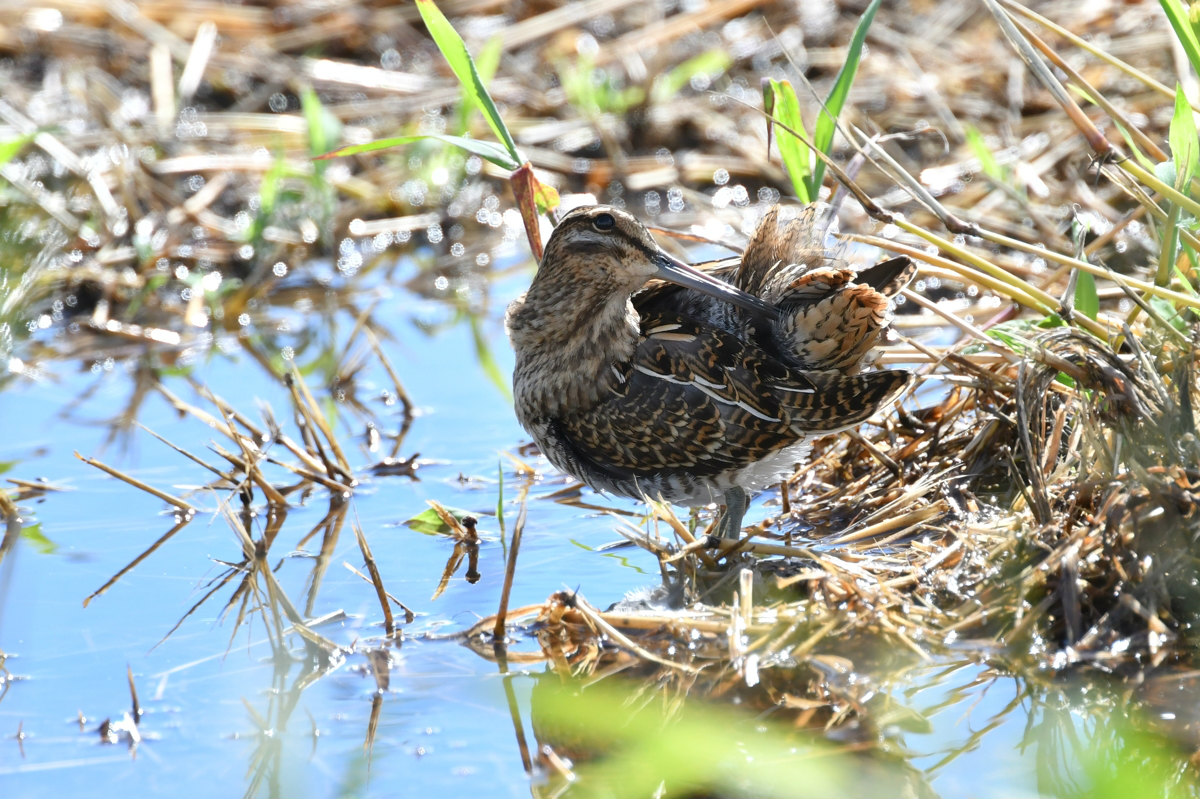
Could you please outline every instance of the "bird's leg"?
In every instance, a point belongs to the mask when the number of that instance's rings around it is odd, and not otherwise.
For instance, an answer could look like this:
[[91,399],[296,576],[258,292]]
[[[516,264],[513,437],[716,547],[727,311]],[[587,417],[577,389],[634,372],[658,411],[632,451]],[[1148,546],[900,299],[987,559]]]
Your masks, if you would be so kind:
[[725,509],[718,523],[717,531],[720,538],[737,540],[740,536],[742,520],[748,505],[748,496],[745,490],[736,486],[725,491],[724,496]]

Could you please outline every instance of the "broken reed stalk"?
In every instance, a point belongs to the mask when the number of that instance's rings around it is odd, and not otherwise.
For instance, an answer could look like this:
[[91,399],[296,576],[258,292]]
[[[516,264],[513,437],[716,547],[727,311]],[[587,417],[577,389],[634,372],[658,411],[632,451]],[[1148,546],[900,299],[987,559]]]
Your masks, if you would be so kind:
[[659,657],[641,646],[607,621],[602,614],[593,607],[579,593],[573,593],[570,599],[570,603],[598,633],[608,637],[617,645],[648,661],[673,669],[689,673],[695,673],[697,669],[689,665]]
[[5,490],[0,490],[0,515],[7,519],[18,515],[17,506]]
[[75,455],[78,459],[159,499],[175,507],[189,515],[195,513],[196,509],[191,505],[183,500],[173,496],[156,488],[98,460],[84,456],[76,450]]
[[374,587],[383,614],[385,634],[390,638],[395,635],[396,629],[388,598],[388,594],[385,588],[377,565],[361,527],[356,521],[353,528],[357,542],[370,576],[370,581]]
[[291,362],[290,385],[297,387],[303,399],[303,403],[297,403],[298,409],[303,409],[306,417],[324,437],[334,455],[337,470],[346,481],[353,481],[353,472],[340,446],[323,413],[313,397],[307,385],[294,362]]
[[230,473],[223,472],[182,447],[170,441],[151,429],[139,422],[135,422],[139,428],[151,435],[164,444],[214,474],[224,482],[233,487],[239,481]]
[[526,519],[526,509],[528,489],[528,484],[522,487],[519,499],[519,510],[515,521],[505,569],[505,574],[499,606],[492,631],[494,641],[499,645],[503,645],[505,638],[505,626],[507,618],[509,597],[511,592],[519,550]]
[[[408,606],[394,595],[389,592],[385,591],[385,595],[389,601],[395,604],[405,612],[405,623],[411,623],[415,618],[415,612]],[[374,582],[371,577],[363,573],[348,562],[343,562],[343,566],[349,571],[361,579],[365,582],[374,586]]]
[[367,327],[364,331],[372,350],[391,380],[397,399],[401,403],[405,424],[410,424],[414,416],[413,411],[414,406],[397,373],[381,347],[378,337],[371,328]]

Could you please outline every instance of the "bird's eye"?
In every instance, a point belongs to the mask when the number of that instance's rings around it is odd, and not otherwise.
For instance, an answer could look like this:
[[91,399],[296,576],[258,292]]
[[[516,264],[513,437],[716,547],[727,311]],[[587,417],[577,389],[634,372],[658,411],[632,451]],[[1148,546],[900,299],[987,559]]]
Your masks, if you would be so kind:
[[593,218],[593,225],[595,229],[602,232],[606,232],[612,230],[615,226],[615,219],[611,213],[602,213]]

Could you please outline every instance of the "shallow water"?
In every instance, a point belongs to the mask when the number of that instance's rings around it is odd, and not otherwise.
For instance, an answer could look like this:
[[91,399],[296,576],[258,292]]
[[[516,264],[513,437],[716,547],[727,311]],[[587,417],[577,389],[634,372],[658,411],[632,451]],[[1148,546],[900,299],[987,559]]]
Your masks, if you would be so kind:
[[[291,509],[270,558],[284,592],[310,617],[335,616],[316,630],[349,652],[321,672],[294,643],[289,655],[273,651],[260,613],[237,627],[237,608],[225,612],[232,585],[219,590],[168,634],[242,550],[220,508],[227,494],[201,493],[189,498],[202,509],[193,522],[85,608],[82,601],[173,525],[163,503],[75,459],[74,451],[101,459],[173,494],[210,479],[202,469],[135,426],[114,434],[111,419],[125,410],[134,389],[133,359],[91,369],[68,360],[42,361],[43,380],[13,380],[0,398],[0,460],[10,463],[7,476],[45,479],[64,490],[24,504],[48,547],[26,536],[0,566],[0,642],[11,678],[0,703],[0,777],[5,797],[201,794],[215,796],[525,796],[547,788],[547,774],[527,773],[519,740],[535,746],[533,693],[547,666],[515,667],[510,675],[455,641],[426,635],[463,630],[498,608],[506,551],[494,513],[503,481],[508,533],[521,479],[506,456],[525,440],[507,400],[483,373],[466,323],[428,335],[415,323],[448,318],[445,303],[386,288],[376,277],[354,287],[357,298],[378,297],[377,318],[389,320],[386,350],[420,412],[401,445],[400,456],[420,453],[419,479],[370,476],[364,469],[380,456],[361,448],[365,426],[345,409],[342,436],[362,482],[351,501],[349,519],[325,561],[314,560],[322,537],[299,542],[330,510],[328,494],[318,490]],[[1087,744],[1089,726],[1052,692],[988,669],[974,656],[948,657],[886,677],[872,693],[907,709],[879,733],[883,751],[905,762],[925,793],[999,796],[1071,793],[1071,761],[1045,772],[1057,755],[1029,733],[1053,705],[1062,714],[1059,730]],[[577,588],[601,608],[657,580],[658,566],[638,548],[602,554],[593,549],[616,538],[614,517],[541,499],[568,482],[551,471],[532,487],[511,607],[540,603],[556,590]],[[191,375],[252,418],[258,401],[268,402],[286,429],[290,412],[285,389],[232,339],[218,341],[227,354],[196,357]],[[389,687],[378,693],[365,648],[354,643],[383,633],[373,588],[342,565],[363,566],[350,524],[362,526],[389,591],[419,614],[390,649]],[[456,575],[440,598],[431,599],[454,544],[449,537],[416,533],[402,523],[424,509],[427,498],[477,514],[483,539],[477,584]],[[212,430],[179,415],[153,391],[135,412],[138,422],[211,461]],[[312,355],[299,345],[305,331],[340,344],[355,319],[346,309],[317,316],[285,308],[263,314],[260,331],[287,318],[292,329],[275,340],[296,348],[298,364]],[[512,369],[499,312],[525,279],[520,275],[493,288],[489,314],[480,322],[502,373]],[[132,707],[125,669],[131,670],[143,710],[139,744],[102,742],[98,727],[106,717],[118,721]],[[374,366],[357,379],[358,395],[387,424],[399,428],[399,410],[377,398],[388,383]],[[181,377],[165,383],[191,403],[204,403]],[[602,506],[638,511],[636,502],[594,497]],[[47,333],[45,343],[59,347],[67,333]],[[536,642],[517,640],[515,648],[536,652]],[[318,561],[325,568],[314,591],[313,570]]]
[[[246,791],[251,760],[271,741],[278,792],[330,796],[362,780],[365,723],[376,686],[360,653],[305,689],[286,723],[271,717],[276,705],[288,701],[305,663],[274,663],[259,618],[234,633],[233,615],[220,619],[230,588],[219,592],[165,640],[161,640],[222,570],[217,561],[238,562],[241,546],[218,509],[223,497],[212,493],[191,498],[202,510],[191,524],[85,609],[83,600],[173,525],[163,503],[78,461],[73,451],[96,457],[170,492],[209,479],[204,471],[136,427],[106,445],[112,430],[103,420],[122,412],[135,383],[122,362],[97,374],[60,361],[43,381],[18,380],[5,391],[0,426],[4,460],[14,462],[8,474],[64,487],[26,506],[54,550],[46,554],[24,539],[3,565],[0,639],[13,679],[0,706],[0,729],[24,734],[0,760],[6,795],[107,794],[115,783],[134,795],[178,795],[179,787],[201,779],[206,795],[236,795]],[[512,464],[500,454],[523,441],[508,401],[482,374],[465,324],[428,336],[401,320],[387,350],[419,410],[400,455],[420,454],[419,480],[365,475],[352,500],[352,515],[370,541],[388,590],[420,614],[396,650],[371,762],[370,783],[381,794],[462,791],[477,780],[519,796],[529,791],[519,756],[495,739],[496,730],[511,727],[496,666],[452,641],[418,641],[422,631],[465,628],[498,607],[504,560],[495,518],[500,468],[505,469],[509,500],[517,495]],[[536,603],[566,585],[586,584],[611,598],[648,581],[642,570],[586,550],[614,539],[611,523],[552,502],[532,500],[512,606]],[[336,544],[311,612],[314,617],[341,610],[346,617],[319,630],[342,646],[382,633],[378,604],[369,585],[342,566],[344,561],[362,569],[362,559],[348,524]],[[448,537],[421,534],[402,525],[431,499],[480,515],[480,582],[470,585],[459,574],[436,601],[429,600],[454,543]],[[229,356],[200,362],[193,375],[251,417],[257,400],[266,400],[285,425],[289,406],[285,389],[234,346]],[[313,560],[290,550],[328,511],[328,497],[319,491],[289,512],[278,551],[290,553],[276,575],[295,603],[305,599]],[[137,413],[138,422],[204,457],[214,434],[195,421],[181,419],[160,396],[151,394]],[[139,726],[145,739],[136,749],[101,744],[96,728],[106,716],[117,720],[131,706],[124,669],[131,668],[146,715]],[[382,318],[442,313],[439,304],[400,292],[383,299]],[[498,318],[484,323],[503,370],[511,361]],[[203,403],[180,379],[167,384],[190,402]],[[564,482],[554,476],[534,491],[548,494]],[[249,707],[274,729],[265,740]],[[372,461],[363,451],[348,456],[356,468]],[[87,400],[66,411],[86,389]]]

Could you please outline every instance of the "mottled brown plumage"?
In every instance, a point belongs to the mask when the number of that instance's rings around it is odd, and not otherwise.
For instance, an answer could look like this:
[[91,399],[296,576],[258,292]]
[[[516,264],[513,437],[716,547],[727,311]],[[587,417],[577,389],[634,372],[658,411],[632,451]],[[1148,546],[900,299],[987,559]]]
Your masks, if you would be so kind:
[[[552,463],[597,489],[691,505],[725,502],[722,534],[737,536],[747,496],[793,468],[813,436],[854,426],[897,397],[910,380],[906,371],[855,372],[891,316],[888,294],[855,279],[862,276],[833,262],[816,239],[815,210],[791,217],[775,208],[764,218],[739,263],[714,267],[732,286],[693,270],[667,255],[633,216],[613,208],[594,206],[568,212],[554,232],[530,289],[510,306],[506,320],[516,355],[514,394],[518,419]],[[869,275],[894,294],[911,275],[911,268],[902,264]]]

